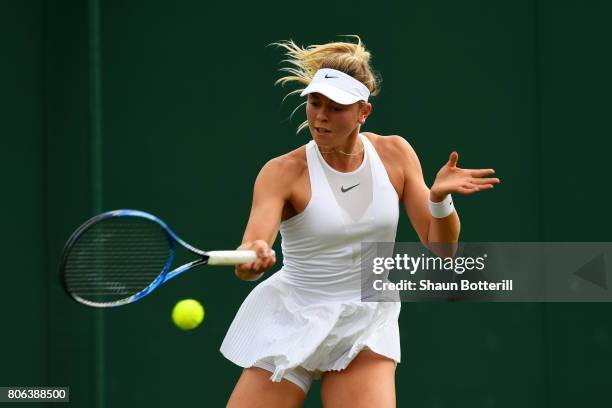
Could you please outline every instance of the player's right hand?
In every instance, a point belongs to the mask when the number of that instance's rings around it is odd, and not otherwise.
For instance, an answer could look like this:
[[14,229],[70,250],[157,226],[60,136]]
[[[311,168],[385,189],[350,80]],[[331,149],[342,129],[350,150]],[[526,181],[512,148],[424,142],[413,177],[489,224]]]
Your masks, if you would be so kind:
[[258,257],[256,261],[237,265],[235,269],[235,273],[238,278],[245,281],[253,281],[258,279],[276,263],[276,259],[275,254],[266,241],[262,240],[256,240],[251,242],[246,242],[237,248],[239,250],[254,250]]

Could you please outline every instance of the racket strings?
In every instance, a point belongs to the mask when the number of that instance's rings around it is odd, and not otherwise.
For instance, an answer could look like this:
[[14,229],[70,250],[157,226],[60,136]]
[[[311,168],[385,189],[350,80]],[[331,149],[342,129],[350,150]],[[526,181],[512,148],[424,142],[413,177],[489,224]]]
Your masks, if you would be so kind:
[[91,302],[102,303],[118,301],[132,296],[147,288],[161,273],[171,253],[170,242],[163,228],[157,223],[145,218],[137,217],[110,217],[96,223],[79,236],[69,249],[65,261],[65,280],[67,288],[73,294]]

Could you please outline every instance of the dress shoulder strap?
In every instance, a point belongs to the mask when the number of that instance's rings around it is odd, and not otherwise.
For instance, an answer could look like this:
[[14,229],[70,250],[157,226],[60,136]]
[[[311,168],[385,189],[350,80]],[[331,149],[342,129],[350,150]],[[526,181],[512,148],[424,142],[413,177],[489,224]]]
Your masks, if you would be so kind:
[[371,160],[372,171],[378,184],[382,183],[391,186],[391,183],[386,169],[375,148],[368,138],[364,134],[359,134],[365,149],[366,149]]
[[312,197],[320,196],[322,191],[323,185],[321,184],[325,177],[323,169],[321,164],[317,156],[316,147],[316,142],[312,139],[306,146],[306,153],[309,176],[311,188],[311,193]]

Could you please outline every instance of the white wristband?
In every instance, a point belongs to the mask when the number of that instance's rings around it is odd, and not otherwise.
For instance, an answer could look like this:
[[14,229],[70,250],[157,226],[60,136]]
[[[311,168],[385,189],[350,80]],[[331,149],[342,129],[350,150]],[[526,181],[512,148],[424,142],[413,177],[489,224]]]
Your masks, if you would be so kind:
[[449,194],[440,202],[435,203],[429,200],[429,207],[431,215],[435,218],[444,218],[448,216],[453,212],[454,208],[452,199],[450,194]]

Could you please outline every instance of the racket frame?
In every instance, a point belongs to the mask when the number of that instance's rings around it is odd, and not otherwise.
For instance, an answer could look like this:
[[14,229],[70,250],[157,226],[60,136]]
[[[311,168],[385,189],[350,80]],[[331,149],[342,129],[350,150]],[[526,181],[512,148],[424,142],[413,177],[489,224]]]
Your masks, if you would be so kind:
[[[123,209],[110,211],[94,216],[75,230],[68,240],[64,247],[60,261],[60,278],[62,286],[72,299],[81,304],[92,307],[101,308],[107,308],[120,306],[132,303],[142,298],[150,293],[162,284],[194,267],[208,263],[209,255],[204,251],[198,249],[185,242],[170,229],[165,222],[153,215],[139,210]],[[75,242],[88,230],[102,221],[114,217],[125,217],[125,216],[145,218],[158,224],[163,230],[169,243],[168,252],[168,257],[161,272],[149,285],[139,292],[126,298],[111,302],[94,302],[83,298],[71,292],[68,288],[66,281],[66,265],[69,253]],[[200,258],[176,268],[171,271],[170,270],[175,257],[175,243],[179,244],[191,252],[199,256]]]

